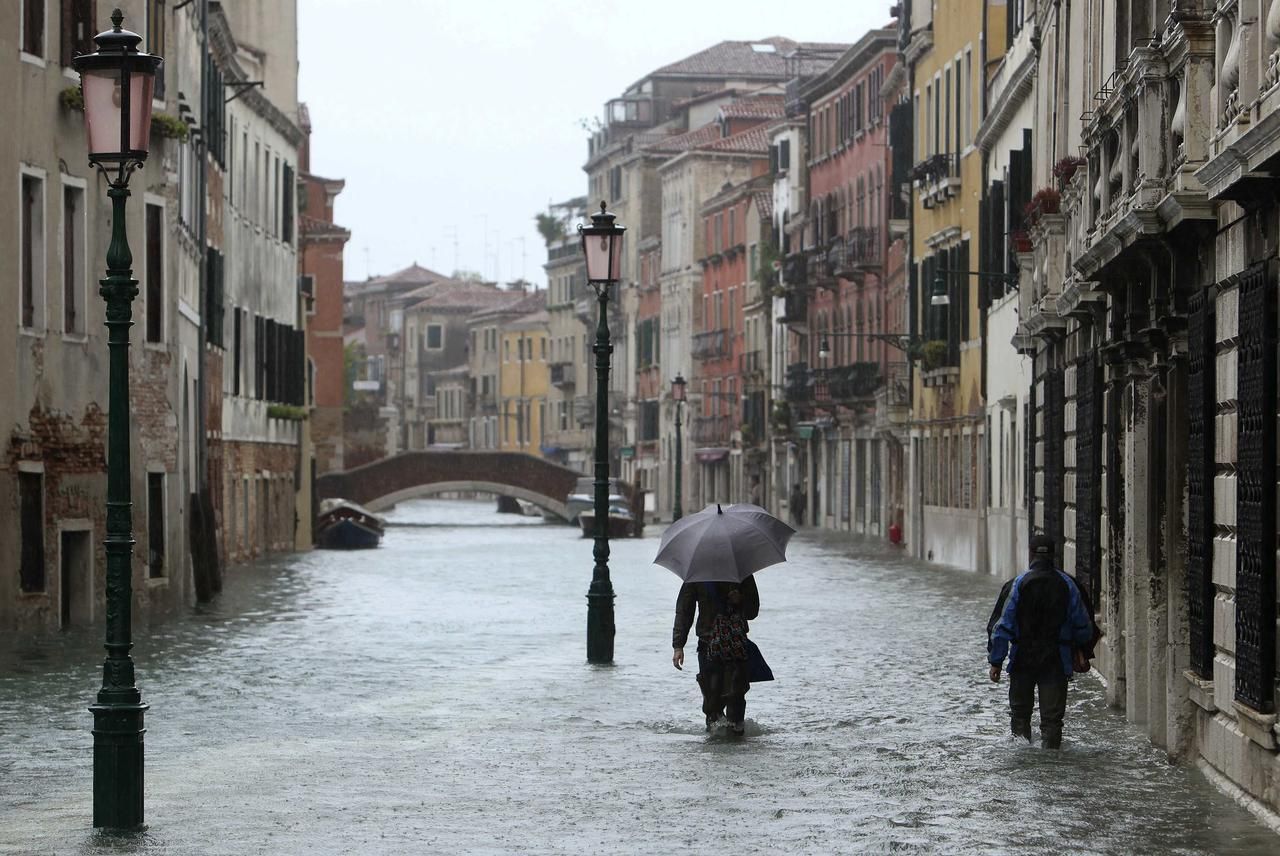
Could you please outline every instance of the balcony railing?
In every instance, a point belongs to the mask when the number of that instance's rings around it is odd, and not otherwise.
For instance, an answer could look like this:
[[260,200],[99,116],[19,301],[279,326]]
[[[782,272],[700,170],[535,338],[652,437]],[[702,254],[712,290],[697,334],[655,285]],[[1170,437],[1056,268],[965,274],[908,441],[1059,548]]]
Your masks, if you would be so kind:
[[807,292],[797,290],[789,287],[784,295],[783,300],[784,306],[782,315],[778,319],[781,323],[792,324],[806,324],[808,319],[808,296]]
[[789,364],[785,372],[784,397],[788,402],[798,403],[814,401],[814,379],[813,374],[806,362]]
[[879,230],[874,227],[857,227],[850,232],[846,240],[846,260],[852,269],[872,267],[881,265],[881,247]]
[[920,191],[919,195],[925,208],[931,208],[947,199],[958,195],[960,188],[959,154],[940,153],[931,156],[917,164],[911,171],[912,178]]
[[784,283],[788,286],[804,286],[807,282],[807,265],[805,255],[802,251],[788,255],[784,261],[782,271]]
[[569,362],[561,362],[557,363],[553,363],[549,366],[550,376],[550,382],[557,387],[571,387],[575,385],[576,381],[576,368],[574,364]]
[[487,415],[497,414],[498,410],[497,401],[495,394],[478,394],[475,398],[474,405],[475,411],[480,414]]
[[825,400],[841,402],[868,399],[874,396],[881,383],[880,366],[875,362],[858,362],[850,365],[817,370],[815,374],[814,390],[815,398],[820,401]]
[[728,354],[728,330],[721,329],[696,334],[693,336],[692,347],[692,356],[697,359],[711,359],[723,357]]
[[696,443],[726,445],[730,442],[733,430],[733,418],[729,416],[697,416],[692,420],[691,427],[692,440]]

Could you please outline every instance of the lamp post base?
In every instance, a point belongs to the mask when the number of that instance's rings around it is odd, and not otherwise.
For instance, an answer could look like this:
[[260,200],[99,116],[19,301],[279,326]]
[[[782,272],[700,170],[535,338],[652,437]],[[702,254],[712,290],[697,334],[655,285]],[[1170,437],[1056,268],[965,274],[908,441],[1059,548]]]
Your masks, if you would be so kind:
[[588,593],[587,660],[590,664],[609,665],[613,663],[615,627],[614,612],[615,595],[611,584],[606,581],[601,586],[594,582]]
[[118,830],[133,830],[142,827],[144,814],[144,715],[149,706],[139,701],[127,702],[99,702],[89,707],[94,717],[94,734],[93,827]]

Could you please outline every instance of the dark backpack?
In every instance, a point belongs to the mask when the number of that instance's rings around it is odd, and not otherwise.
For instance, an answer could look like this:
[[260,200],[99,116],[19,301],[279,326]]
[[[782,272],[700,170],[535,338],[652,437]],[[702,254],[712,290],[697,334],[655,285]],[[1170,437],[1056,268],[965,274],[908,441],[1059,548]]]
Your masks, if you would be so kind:
[[1060,642],[1060,629],[1067,619],[1070,592],[1068,583],[1051,568],[1034,568],[1024,576],[1019,588],[1019,600],[1016,620],[1018,625],[1017,652],[1013,668],[1019,671],[1032,672],[1061,665]]

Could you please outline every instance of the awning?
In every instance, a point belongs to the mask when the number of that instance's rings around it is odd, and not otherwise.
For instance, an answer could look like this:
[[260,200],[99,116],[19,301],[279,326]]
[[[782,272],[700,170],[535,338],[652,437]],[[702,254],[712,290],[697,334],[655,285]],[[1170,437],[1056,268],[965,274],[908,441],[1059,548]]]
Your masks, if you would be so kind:
[[727,459],[730,451],[728,448],[710,447],[695,450],[695,457],[698,462],[703,463],[716,463]]

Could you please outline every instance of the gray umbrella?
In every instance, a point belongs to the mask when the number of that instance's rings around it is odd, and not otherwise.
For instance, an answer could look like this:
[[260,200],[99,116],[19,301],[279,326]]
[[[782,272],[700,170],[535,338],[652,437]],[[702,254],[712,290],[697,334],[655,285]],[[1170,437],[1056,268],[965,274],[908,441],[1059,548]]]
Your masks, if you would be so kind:
[[669,569],[686,582],[740,582],[758,570],[785,561],[785,548],[795,530],[760,507],[752,504],[737,504],[724,507],[714,503],[698,513],[686,516],[666,529],[654,562]]

